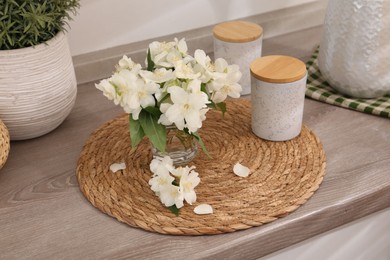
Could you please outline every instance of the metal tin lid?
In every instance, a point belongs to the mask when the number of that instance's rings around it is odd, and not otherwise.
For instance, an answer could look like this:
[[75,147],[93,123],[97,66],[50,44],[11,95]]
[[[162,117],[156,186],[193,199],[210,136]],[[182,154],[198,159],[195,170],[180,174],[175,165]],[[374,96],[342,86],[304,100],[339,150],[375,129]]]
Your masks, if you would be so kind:
[[263,31],[262,27],[257,24],[251,22],[243,21],[230,21],[228,22],[224,22],[217,25],[213,28],[214,37],[222,41],[234,43],[240,43],[253,41],[257,39],[262,35]]
[[306,67],[304,63],[300,60],[290,56],[274,55],[270,56],[265,56],[257,59],[252,62],[250,66],[251,75],[257,79],[265,82],[274,83],[288,83],[296,81],[302,79],[306,74]]

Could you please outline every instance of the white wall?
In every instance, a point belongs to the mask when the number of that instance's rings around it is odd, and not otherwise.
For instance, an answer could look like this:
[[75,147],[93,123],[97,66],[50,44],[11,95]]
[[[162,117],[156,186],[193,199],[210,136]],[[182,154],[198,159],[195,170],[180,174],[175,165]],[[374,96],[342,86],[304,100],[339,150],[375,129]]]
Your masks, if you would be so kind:
[[223,21],[235,19],[272,11],[305,3],[317,1],[315,0],[202,0],[127,0],[81,0],[81,8],[78,15],[70,24],[71,28],[68,35],[71,51],[73,56],[83,54],[116,46],[130,43],[206,26],[218,23]]

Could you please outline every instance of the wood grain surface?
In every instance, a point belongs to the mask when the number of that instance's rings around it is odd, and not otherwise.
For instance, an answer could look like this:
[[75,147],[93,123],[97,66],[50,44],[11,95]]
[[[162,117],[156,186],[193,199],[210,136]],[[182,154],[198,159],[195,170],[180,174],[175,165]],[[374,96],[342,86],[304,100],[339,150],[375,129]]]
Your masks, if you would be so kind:
[[[75,174],[76,164],[83,145],[91,133],[103,123],[122,113],[121,109],[108,100],[95,88],[93,83],[80,85],[75,108],[63,124],[54,131],[42,137],[26,141],[12,141],[8,161],[0,172],[0,259],[254,259],[385,208],[390,207],[390,120],[337,107],[307,99],[305,101],[304,123],[315,132],[322,142],[327,155],[327,173],[320,188],[307,203],[288,216],[263,226],[233,233],[213,236],[183,237],[156,234],[129,227],[102,213],[91,205],[80,192]],[[264,54],[280,54],[294,56],[305,61],[319,42],[321,31],[319,27],[264,41]]]

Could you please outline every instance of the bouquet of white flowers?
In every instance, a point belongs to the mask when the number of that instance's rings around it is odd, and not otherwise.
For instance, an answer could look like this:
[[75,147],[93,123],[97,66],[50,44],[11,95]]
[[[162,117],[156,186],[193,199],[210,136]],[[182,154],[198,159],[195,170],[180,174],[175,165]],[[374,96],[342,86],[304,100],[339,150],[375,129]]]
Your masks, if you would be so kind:
[[115,73],[109,78],[103,80],[96,86],[108,99],[121,106],[129,114],[131,143],[134,148],[146,135],[157,149],[164,153],[167,139],[166,126],[173,125],[191,135],[198,141],[203,150],[207,153],[203,143],[197,132],[202,126],[202,122],[206,119],[206,113],[210,108],[221,110],[223,114],[226,110],[225,100],[228,96],[238,98],[242,89],[238,82],[241,77],[241,73],[237,65],[229,65],[224,59],[218,58],[213,63],[203,50],[196,50],[193,57],[188,54],[187,44],[184,39],[179,40],[175,39],[171,42],[152,42],[147,50],[146,69],[126,56],[120,60]]

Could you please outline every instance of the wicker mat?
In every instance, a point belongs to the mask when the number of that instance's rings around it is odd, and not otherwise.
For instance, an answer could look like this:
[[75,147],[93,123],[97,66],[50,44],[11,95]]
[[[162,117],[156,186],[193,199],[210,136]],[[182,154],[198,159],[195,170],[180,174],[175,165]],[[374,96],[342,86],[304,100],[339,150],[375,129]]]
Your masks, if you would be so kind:
[[10,148],[10,138],[8,130],[2,120],[0,120],[0,169],[3,167],[7,160]]
[[[208,159],[200,149],[193,163],[200,175],[201,182],[196,188],[198,198],[194,205],[185,204],[178,218],[161,204],[158,197],[152,192],[148,183],[151,176],[149,165],[152,157],[148,142],[145,138],[135,151],[131,152],[127,116],[122,116],[108,122],[93,133],[83,148],[77,167],[77,175],[81,190],[89,201],[100,210],[131,226],[146,230],[166,234],[187,235],[217,234],[246,229],[273,221],[290,213],[308,200],[319,187],[325,173],[325,154],[318,138],[307,127],[303,127],[301,134],[293,140],[285,142],[270,142],[258,138],[251,132],[250,113],[250,101],[240,100],[227,103],[228,111],[223,120],[219,112],[209,111],[200,133],[213,159]],[[233,165],[238,162],[249,167],[252,173],[248,178],[237,177],[232,171]],[[214,213],[210,215],[197,215],[193,213],[194,206],[202,203],[207,203],[213,206]],[[125,170],[113,173],[109,169],[110,164],[124,162],[128,165]]]

